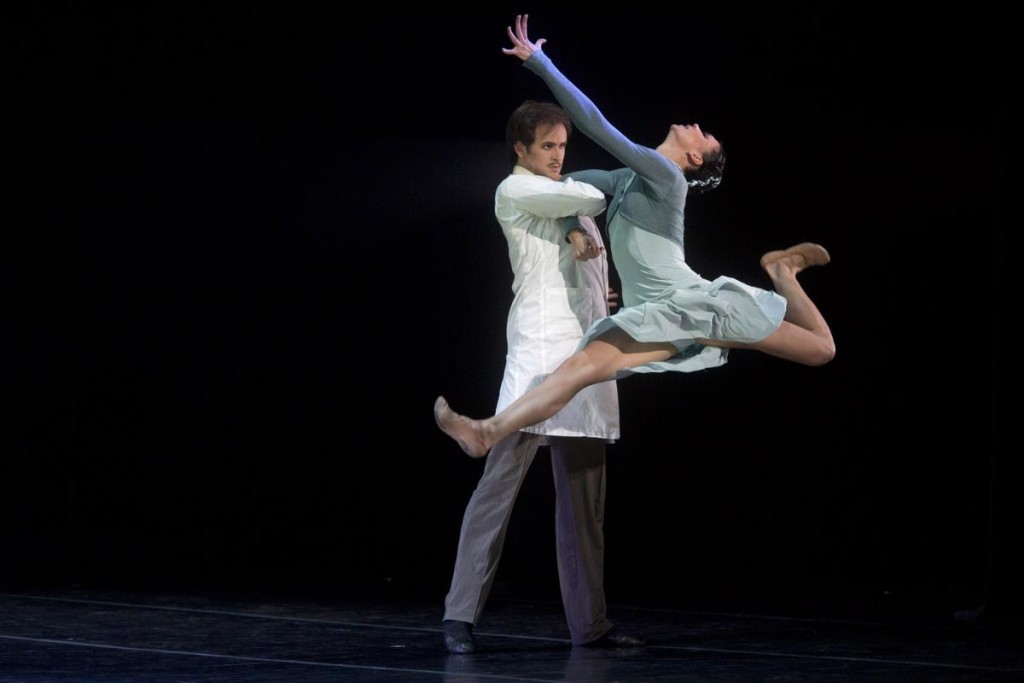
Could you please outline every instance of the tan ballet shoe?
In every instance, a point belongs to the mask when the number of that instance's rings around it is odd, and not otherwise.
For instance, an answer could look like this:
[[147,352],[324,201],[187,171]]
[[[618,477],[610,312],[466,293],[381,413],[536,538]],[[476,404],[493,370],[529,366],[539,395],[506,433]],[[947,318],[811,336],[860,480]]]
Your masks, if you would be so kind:
[[829,254],[825,248],[815,243],[805,242],[783,250],[776,250],[765,253],[760,260],[761,267],[765,268],[778,261],[785,259],[790,259],[790,263],[799,271],[807,267],[828,264],[831,260]]
[[442,431],[455,440],[467,455],[474,458],[479,458],[485,456],[489,450],[480,438],[474,426],[474,421],[458,414],[451,410],[447,402],[443,397],[439,396],[435,401],[434,408],[435,422]]

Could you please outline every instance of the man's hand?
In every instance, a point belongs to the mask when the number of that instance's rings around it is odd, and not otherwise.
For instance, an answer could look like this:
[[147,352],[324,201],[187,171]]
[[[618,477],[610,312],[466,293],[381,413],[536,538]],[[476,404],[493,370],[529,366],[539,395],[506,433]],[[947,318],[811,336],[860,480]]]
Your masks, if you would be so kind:
[[607,292],[607,303],[609,312],[614,311],[618,306],[618,300],[619,296],[617,292],[609,286]]
[[503,53],[519,57],[522,61],[526,61],[530,56],[536,52],[540,52],[542,46],[547,40],[541,37],[534,44],[529,40],[527,28],[528,15],[517,15],[515,23],[515,32],[511,27],[507,27],[507,33],[513,45],[513,48],[502,48]]
[[573,247],[573,258],[577,261],[586,261],[598,257],[604,253],[604,249],[600,247],[594,237],[582,229],[576,229],[569,233],[569,240]]

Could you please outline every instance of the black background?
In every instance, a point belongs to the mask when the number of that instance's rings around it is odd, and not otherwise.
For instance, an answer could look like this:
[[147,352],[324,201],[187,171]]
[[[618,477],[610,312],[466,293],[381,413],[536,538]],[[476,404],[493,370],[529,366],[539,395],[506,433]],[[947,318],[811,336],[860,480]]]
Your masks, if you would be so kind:
[[[486,9],[367,7],[351,14],[321,7],[166,3],[116,11],[74,4],[22,12],[12,24],[15,117],[5,270],[8,399],[2,458],[3,580],[8,584],[64,584],[328,594],[392,589],[444,598],[465,503],[482,469],[435,428],[429,408],[438,393],[473,416],[491,413],[500,383],[511,275],[492,205],[494,188],[511,167],[502,141],[506,117],[524,98],[551,99],[541,81],[500,50],[516,12],[531,11],[531,35],[623,133],[656,147],[671,124],[697,122],[724,142],[729,157],[723,186],[688,205],[687,254],[697,272],[769,286],[757,263],[762,252],[809,240],[825,244],[834,261],[802,279],[833,327],[839,355],[828,367],[813,369],[736,351],[726,366],[698,374],[639,376],[620,383],[623,439],[609,449],[608,597],[694,604],[834,602],[853,608],[915,605],[940,611],[982,600],[1012,541],[1011,485],[995,410],[1003,309],[999,302],[1003,243],[994,217],[997,150],[993,129],[1003,114],[995,32],[1006,20],[982,9],[902,16],[858,3],[655,8],[531,7],[494,3]],[[543,451],[516,507],[497,590],[556,595],[550,474]],[[580,134],[571,139],[566,170],[616,163]]]

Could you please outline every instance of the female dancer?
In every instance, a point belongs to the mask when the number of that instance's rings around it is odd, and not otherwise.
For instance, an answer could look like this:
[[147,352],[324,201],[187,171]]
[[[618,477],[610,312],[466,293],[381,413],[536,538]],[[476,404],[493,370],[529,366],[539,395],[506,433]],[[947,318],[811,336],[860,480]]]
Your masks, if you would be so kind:
[[721,143],[695,125],[672,125],[664,141],[655,149],[638,145],[619,133],[577,87],[570,82],[541,50],[546,39],[528,40],[527,15],[517,16],[515,31],[506,29],[513,45],[502,52],[515,56],[544,80],[560,104],[569,112],[575,126],[626,166],[613,171],[592,170],[569,174],[572,179],[590,183],[612,197],[606,218],[612,255],[621,283],[623,305],[615,315],[598,320],[585,334],[577,352],[540,383],[493,417],[477,420],[453,412],[444,397],[438,397],[433,410],[437,425],[473,457],[484,457],[495,442],[516,431],[551,417],[585,386],[639,372],[692,371],[724,365],[729,349],[750,349],[809,366],[822,366],[835,356],[835,345],[828,325],[795,277],[806,267],[827,264],[831,257],[821,245],[806,243],[764,254],[759,262],[771,280],[775,291],[760,289],[724,275],[710,282],[687,266],[683,244],[685,199],[689,191],[701,192],[719,185],[725,158]]

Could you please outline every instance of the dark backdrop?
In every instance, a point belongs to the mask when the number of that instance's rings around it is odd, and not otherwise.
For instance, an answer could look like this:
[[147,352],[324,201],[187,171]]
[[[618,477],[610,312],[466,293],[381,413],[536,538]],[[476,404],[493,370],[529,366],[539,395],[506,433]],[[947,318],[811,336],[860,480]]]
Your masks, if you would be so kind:
[[[983,27],[1000,19],[981,12],[895,18],[854,4],[585,11],[502,6],[481,10],[368,8],[350,16],[337,9],[168,4],[142,9],[47,8],[21,13],[14,25],[14,174],[5,269],[8,425],[3,431],[1,576],[6,583],[335,594],[404,590],[444,599],[464,505],[482,469],[436,429],[429,408],[439,393],[467,414],[490,414],[500,381],[511,274],[492,207],[494,188],[510,168],[502,137],[507,114],[524,98],[550,99],[540,81],[500,50],[516,11],[532,11],[531,34],[626,135],[655,147],[672,123],[698,122],[725,142],[730,160],[721,189],[688,205],[687,255],[698,272],[769,285],[756,263],[763,252],[809,239],[827,245],[834,262],[802,277],[835,331],[839,356],[826,368],[810,369],[756,354],[733,353],[727,366],[698,374],[639,376],[620,383],[623,439],[610,448],[607,527],[609,599],[708,605],[831,602],[852,607],[906,605],[945,610],[983,600],[1011,535],[995,405],[1000,319],[996,306],[1002,244],[991,216],[996,157],[992,129],[1004,111],[977,76],[999,68]],[[556,596],[550,474],[543,450],[516,508],[497,592]],[[580,134],[568,151],[568,170],[615,163]]]

